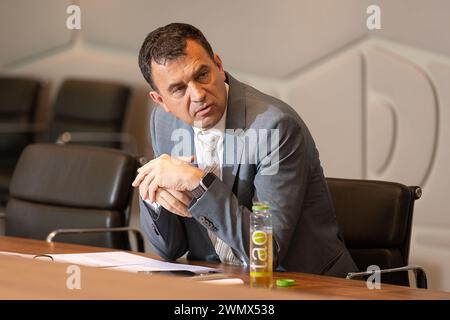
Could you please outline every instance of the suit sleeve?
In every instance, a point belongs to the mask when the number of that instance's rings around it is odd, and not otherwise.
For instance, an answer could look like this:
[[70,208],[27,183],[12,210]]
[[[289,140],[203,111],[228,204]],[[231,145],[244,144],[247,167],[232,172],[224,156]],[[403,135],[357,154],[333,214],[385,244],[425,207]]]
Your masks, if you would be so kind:
[[[299,218],[299,212],[303,202],[309,167],[307,148],[301,127],[296,120],[288,116],[285,116],[276,123],[273,128],[278,129],[279,143],[270,143],[266,156],[260,158],[255,165],[256,174],[253,181],[254,191],[254,200],[269,202],[273,222],[274,260],[274,266],[278,267],[286,253],[294,230]],[[193,217],[201,221],[207,219],[215,226],[214,230],[218,236],[249,263],[250,210],[241,204],[235,194],[219,179],[215,180],[208,189],[189,209]]]
[[[141,226],[145,234],[157,253],[163,258],[167,260],[176,260],[188,251],[187,245],[187,241],[182,220],[183,218],[167,210],[160,205],[157,209],[147,203],[139,196],[140,214],[140,220]],[[158,146],[155,127],[155,117],[156,109],[152,112],[151,121],[151,135],[154,157],[158,157],[160,153],[157,146]]]

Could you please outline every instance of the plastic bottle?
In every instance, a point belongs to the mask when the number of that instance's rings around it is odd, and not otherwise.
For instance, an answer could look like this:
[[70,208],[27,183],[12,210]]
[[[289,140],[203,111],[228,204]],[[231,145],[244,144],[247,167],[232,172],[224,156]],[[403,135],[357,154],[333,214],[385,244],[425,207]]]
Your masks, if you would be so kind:
[[273,258],[272,227],[272,218],[269,205],[264,202],[255,202],[252,207],[252,213],[250,217],[250,285],[253,287],[263,287],[272,288]]

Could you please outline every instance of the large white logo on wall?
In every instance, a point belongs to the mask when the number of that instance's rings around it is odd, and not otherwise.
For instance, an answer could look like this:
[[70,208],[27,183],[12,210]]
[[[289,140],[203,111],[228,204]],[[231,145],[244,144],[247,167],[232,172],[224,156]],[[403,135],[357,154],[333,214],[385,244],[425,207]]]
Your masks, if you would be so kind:
[[437,96],[433,83],[428,76],[420,67],[403,57],[380,47],[375,46],[365,52],[367,83],[366,89],[367,97],[366,125],[367,141],[366,145],[367,151],[367,178],[387,180],[402,182],[406,184],[416,184],[424,186],[432,168],[436,153],[438,138],[438,116],[439,110]]

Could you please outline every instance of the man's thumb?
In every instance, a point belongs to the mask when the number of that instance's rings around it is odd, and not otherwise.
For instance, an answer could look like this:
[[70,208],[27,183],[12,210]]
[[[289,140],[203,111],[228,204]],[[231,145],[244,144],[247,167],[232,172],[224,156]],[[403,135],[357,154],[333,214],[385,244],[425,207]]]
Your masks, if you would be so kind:
[[176,158],[178,159],[185,162],[190,163],[194,160],[194,155],[190,155],[192,156],[181,156]]

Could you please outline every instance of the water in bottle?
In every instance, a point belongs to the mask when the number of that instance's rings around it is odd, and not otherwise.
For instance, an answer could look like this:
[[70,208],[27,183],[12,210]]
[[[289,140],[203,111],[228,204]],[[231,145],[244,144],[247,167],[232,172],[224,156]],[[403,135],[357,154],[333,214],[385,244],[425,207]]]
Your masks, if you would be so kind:
[[252,207],[252,213],[250,217],[250,283],[252,287],[261,287],[272,288],[272,271],[273,258],[272,235],[272,218],[269,205],[264,202],[255,202]]

